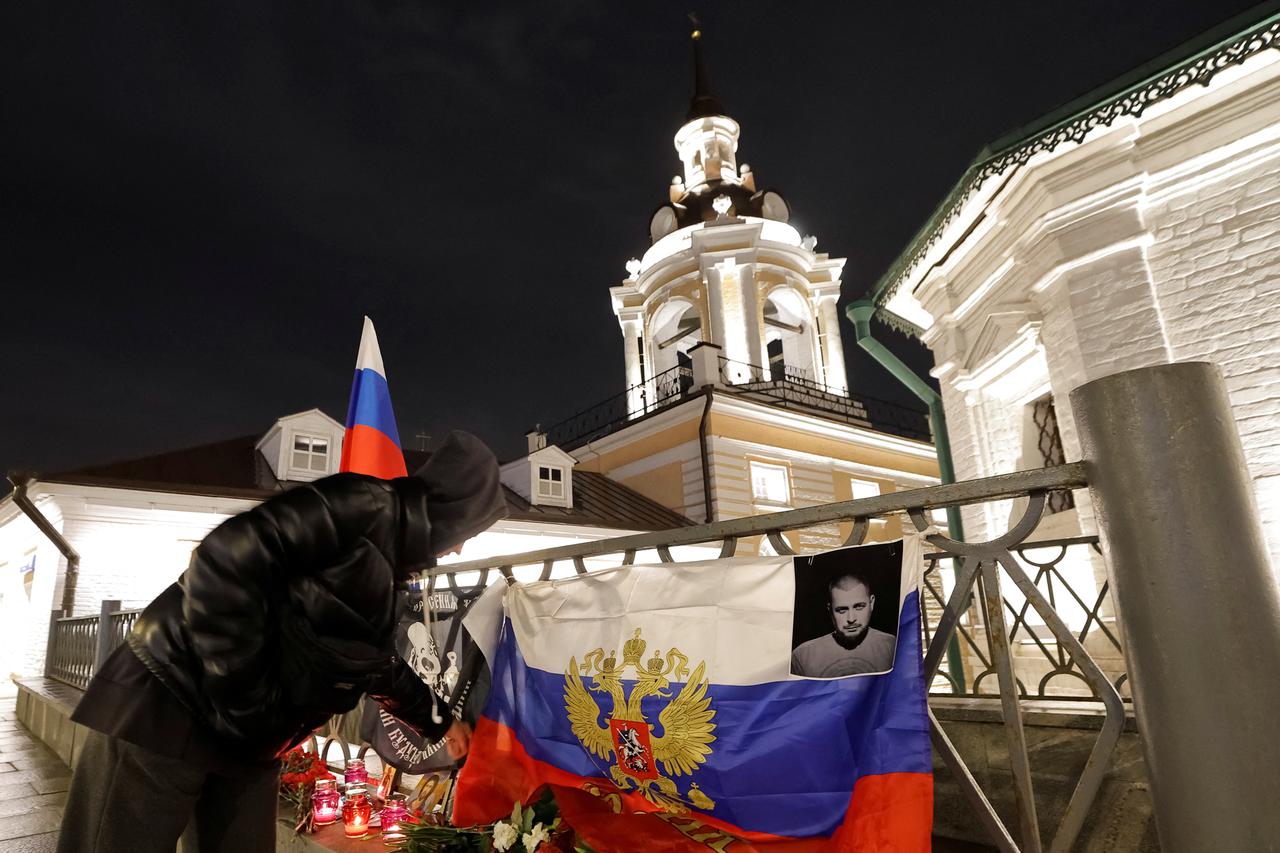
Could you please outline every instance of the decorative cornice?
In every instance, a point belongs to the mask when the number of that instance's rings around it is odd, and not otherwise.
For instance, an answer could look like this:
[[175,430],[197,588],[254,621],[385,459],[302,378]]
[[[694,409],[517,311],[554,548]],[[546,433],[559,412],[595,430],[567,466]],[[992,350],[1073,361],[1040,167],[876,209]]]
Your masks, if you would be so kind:
[[880,309],[876,315],[893,328],[918,337],[922,330],[884,307],[959,214],[964,205],[987,180],[1023,166],[1035,155],[1052,151],[1065,143],[1080,143],[1096,128],[1109,126],[1122,117],[1139,117],[1151,106],[1196,85],[1207,85],[1218,72],[1241,63],[1269,49],[1280,49],[1280,14],[1272,16],[1124,90],[1071,115],[1030,137],[1012,143],[992,154],[976,160],[967,170],[897,260],[873,287],[872,297]]

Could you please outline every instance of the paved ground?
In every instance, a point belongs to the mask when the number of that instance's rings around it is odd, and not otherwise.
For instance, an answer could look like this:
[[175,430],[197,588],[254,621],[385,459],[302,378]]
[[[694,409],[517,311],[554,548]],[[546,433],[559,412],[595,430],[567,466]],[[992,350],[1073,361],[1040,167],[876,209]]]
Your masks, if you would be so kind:
[[71,771],[60,759],[17,722],[14,702],[6,700],[0,705],[0,853],[53,853]]

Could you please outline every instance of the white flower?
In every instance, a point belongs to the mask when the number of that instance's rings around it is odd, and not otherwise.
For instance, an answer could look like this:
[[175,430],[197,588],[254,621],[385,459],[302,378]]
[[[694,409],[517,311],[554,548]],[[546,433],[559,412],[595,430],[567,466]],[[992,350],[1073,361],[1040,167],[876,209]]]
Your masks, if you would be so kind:
[[546,827],[541,823],[537,823],[532,827],[530,831],[524,834],[521,839],[525,848],[528,853],[535,853],[540,845],[549,840],[550,834]]
[[519,830],[513,825],[506,822],[497,822],[493,828],[493,839],[494,849],[500,853],[511,848],[519,837]]

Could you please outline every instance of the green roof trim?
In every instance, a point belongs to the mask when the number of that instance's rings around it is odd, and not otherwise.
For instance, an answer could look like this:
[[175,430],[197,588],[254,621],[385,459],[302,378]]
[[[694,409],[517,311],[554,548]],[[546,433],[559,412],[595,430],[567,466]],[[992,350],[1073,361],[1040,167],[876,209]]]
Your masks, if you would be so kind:
[[1006,134],[984,148],[897,259],[872,288],[870,296],[879,307],[877,316],[895,329],[918,336],[922,330],[884,309],[885,303],[898,291],[909,273],[940,238],[965,203],[986,180],[1022,166],[1038,153],[1052,151],[1065,142],[1079,143],[1095,128],[1106,126],[1125,116],[1139,117],[1150,106],[1192,86],[1205,85],[1219,72],[1269,49],[1280,49],[1280,0],[1274,0],[1235,17],[1122,76],[1071,101],[1034,122]]

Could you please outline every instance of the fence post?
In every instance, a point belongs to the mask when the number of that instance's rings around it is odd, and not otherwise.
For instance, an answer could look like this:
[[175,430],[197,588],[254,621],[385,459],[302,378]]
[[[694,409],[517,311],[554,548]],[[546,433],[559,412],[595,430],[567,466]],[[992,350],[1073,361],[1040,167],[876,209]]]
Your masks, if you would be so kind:
[[692,346],[688,353],[692,363],[693,388],[699,388],[709,385],[718,387],[722,385],[720,370],[720,355],[723,349],[718,345],[703,341]]
[[1280,696],[1280,591],[1269,563],[1248,473],[1222,376],[1212,363],[1177,363],[1127,371],[1087,383],[1071,393],[1103,545],[1124,639],[1136,715],[1147,762],[1161,847],[1167,853],[1274,849],[1280,834],[1280,739],[1274,735]]
[[58,620],[62,615],[62,609],[58,608],[51,611],[47,635],[44,670],[45,677],[49,677],[53,669],[56,651],[58,627]]
[[117,600],[102,600],[97,631],[94,673],[98,672],[114,648],[114,634],[112,622],[112,615],[120,610],[121,601]]

